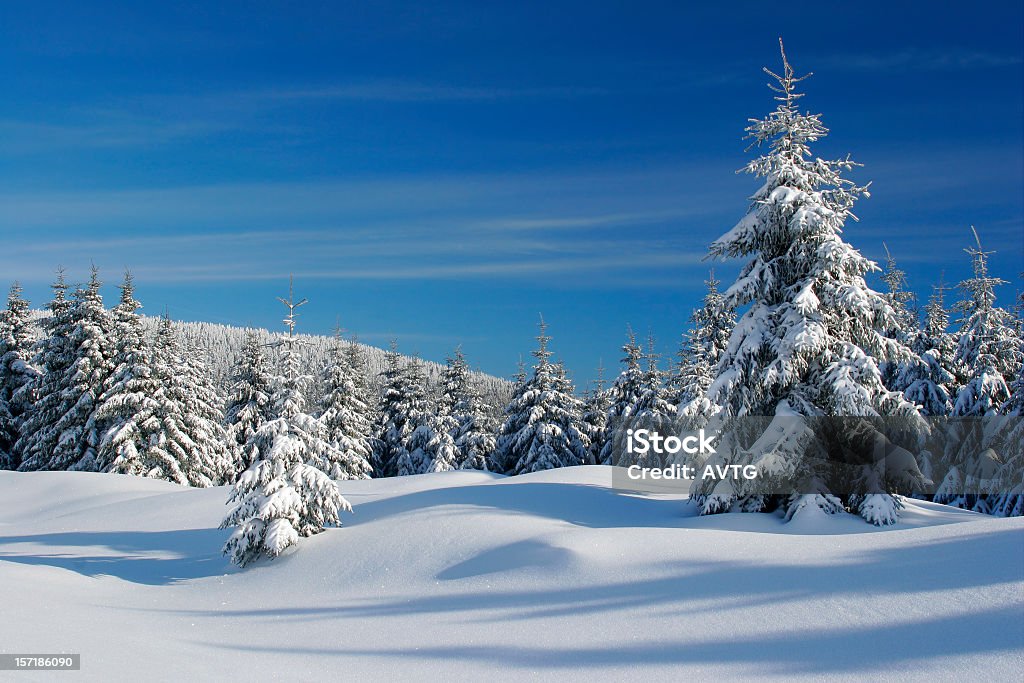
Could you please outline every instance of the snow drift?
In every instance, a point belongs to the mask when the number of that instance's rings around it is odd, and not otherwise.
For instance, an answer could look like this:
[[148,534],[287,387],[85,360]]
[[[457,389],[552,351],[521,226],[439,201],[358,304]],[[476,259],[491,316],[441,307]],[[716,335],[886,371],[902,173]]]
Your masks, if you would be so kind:
[[791,524],[769,514],[726,514],[702,517],[679,496],[644,496],[613,490],[610,467],[579,467],[508,478],[474,471],[341,483],[338,487],[355,508],[341,527],[301,541],[297,551],[238,570],[219,552],[230,531],[215,528],[225,512],[226,488],[194,489],[142,478],[74,472],[0,473],[0,598],[4,606],[0,646],[5,653],[82,653],[81,680],[150,679],[310,680],[328,678],[483,680],[500,678],[650,680],[654,677],[904,679],[1015,679],[1024,664],[1024,518],[999,519],[912,500],[896,526],[880,530],[851,515],[803,515]]

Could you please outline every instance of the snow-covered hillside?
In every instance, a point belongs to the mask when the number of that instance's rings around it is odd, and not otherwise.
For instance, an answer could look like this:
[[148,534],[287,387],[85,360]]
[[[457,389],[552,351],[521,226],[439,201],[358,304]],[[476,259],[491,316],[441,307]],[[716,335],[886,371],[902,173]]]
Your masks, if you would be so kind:
[[225,512],[226,488],[194,489],[142,478],[77,472],[0,473],[0,603],[0,650],[9,653],[77,652],[83,655],[79,680],[485,680],[520,678],[559,680],[627,680],[740,678],[1014,680],[1024,665],[1024,518],[999,519],[912,500],[898,525],[881,531],[856,518],[803,518],[787,525],[773,515],[733,514],[699,517],[684,499],[631,495],[611,489],[610,467],[558,469],[509,479],[475,471],[340,483],[355,510],[341,527],[302,541],[297,552],[238,571],[219,552],[230,531],[215,528]]
[[[182,322],[173,323],[185,343],[203,350],[206,362],[212,377],[219,386],[228,386],[232,366],[243,344],[247,328],[207,322]],[[332,336],[306,334],[299,334],[303,365],[316,376],[327,363],[335,342]],[[471,377],[482,394],[492,402],[502,406],[508,400],[511,390],[510,381],[479,372],[471,372]],[[386,363],[384,349],[360,343],[365,365],[364,370],[369,380],[375,384]],[[423,360],[424,373],[430,385],[435,385],[445,365]],[[278,332],[260,328],[255,330],[261,342],[271,352],[275,352],[274,343],[281,337]],[[143,317],[144,323],[149,328],[155,328],[157,318]],[[402,355],[403,365],[411,361],[411,356]],[[319,394],[315,390],[311,395],[311,400],[319,399]]]
[[[261,328],[247,328],[217,323],[172,320],[172,325],[186,346],[199,350],[213,384],[222,392],[228,392],[232,370],[244,343],[247,332],[253,331],[272,359],[276,361],[276,343],[281,337],[280,331]],[[333,336],[309,334],[298,334],[304,367],[318,380],[323,369],[328,363],[335,341]],[[474,384],[489,404],[500,408],[507,403],[511,394],[511,381],[472,370],[470,375]],[[365,365],[363,369],[370,384],[375,388],[386,363],[384,349],[363,343],[359,343]],[[431,387],[436,384],[444,368],[444,364],[423,360],[422,364],[425,377]],[[37,338],[43,334],[39,327],[49,314],[42,310],[30,311],[33,324],[32,334]],[[142,325],[150,337],[155,334],[160,318],[155,316],[141,316]],[[311,388],[309,399],[314,403],[321,398],[322,389],[316,381]],[[413,356],[401,355],[402,365],[410,363]],[[343,343],[351,343],[347,338]]]

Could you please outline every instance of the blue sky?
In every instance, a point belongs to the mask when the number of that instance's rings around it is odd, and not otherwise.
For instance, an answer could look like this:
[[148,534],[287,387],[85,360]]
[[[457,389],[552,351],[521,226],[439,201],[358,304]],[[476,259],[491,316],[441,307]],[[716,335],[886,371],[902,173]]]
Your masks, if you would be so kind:
[[496,375],[512,375],[519,356],[532,350],[538,312],[549,321],[553,348],[583,385],[600,359],[614,370],[627,323],[672,354],[711,265],[728,284],[740,264],[702,262],[707,244],[741,218],[757,181],[734,172],[746,162],[743,126],[774,107],[760,67],[776,65],[779,34],[797,70],[812,71],[803,105],[821,113],[833,134],[814,151],[821,156],[851,155],[866,166],[853,177],[872,181],[873,197],[861,203],[846,238],[870,257],[880,259],[884,240],[923,297],[944,270],[947,283],[967,276],[971,223],[979,228],[995,274],[1013,281],[1000,293],[1007,304],[1019,287],[1024,258],[1022,12],[1020,2],[821,4],[812,11],[769,11],[763,3],[712,4],[612,2],[246,3],[5,3],[0,10],[0,53],[5,89],[0,102],[0,231],[4,232],[3,276],[20,279],[33,303],[44,304],[58,263],[78,282],[95,261],[114,296],[124,266],[132,267],[146,311],[187,319],[279,327],[281,295],[294,272],[297,292],[310,299],[300,323],[305,332],[328,332],[336,322],[378,346],[397,336],[401,350],[439,361],[459,342],[473,364]]

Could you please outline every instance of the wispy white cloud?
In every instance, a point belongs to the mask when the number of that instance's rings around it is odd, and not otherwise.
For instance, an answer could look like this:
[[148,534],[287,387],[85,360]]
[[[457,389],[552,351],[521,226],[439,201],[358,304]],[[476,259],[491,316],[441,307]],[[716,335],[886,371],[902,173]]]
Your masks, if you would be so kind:
[[305,128],[298,123],[270,122],[260,112],[283,107],[306,106],[312,103],[390,103],[461,102],[527,99],[570,99],[608,95],[609,91],[603,87],[576,85],[533,87],[495,87],[394,80],[369,81],[255,88],[222,92],[119,95],[101,100],[102,104],[92,101],[74,102],[43,119],[36,112],[31,119],[6,118],[0,121],[0,152],[7,154],[27,154],[58,149],[90,150],[97,149],[149,148],[192,140],[203,140],[223,133],[276,134],[300,135]]
[[699,264],[704,256],[704,252],[681,252],[669,254],[648,251],[634,254],[585,254],[544,260],[524,259],[470,263],[449,263],[442,260],[420,264],[380,262],[369,266],[328,269],[274,267],[264,263],[255,268],[241,267],[224,267],[214,264],[189,270],[173,267],[132,269],[141,277],[158,282],[211,281],[270,281],[287,279],[290,274],[300,275],[304,278],[322,280],[442,280],[465,279],[512,279],[540,275],[575,275],[605,273],[609,271],[634,270],[639,273],[659,269]]
[[503,87],[475,86],[396,80],[381,80],[353,83],[315,85],[300,87],[258,89],[215,96],[218,103],[224,100],[253,103],[289,103],[315,100],[330,101],[408,102],[494,100],[529,98],[573,98],[606,95],[610,92],[606,88],[591,86]]
[[482,221],[479,227],[490,230],[509,230],[534,231],[556,229],[584,229],[614,226],[648,224],[706,213],[707,208],[696,204],[684,209],[647,212],[617,213],[598,215],[559,217],[508,218]]
[[[667,221],[685,214],[698,216],[727,192],[732,169],[723,164],[719,172],[725,183],[707,182],[707,164],[687,166],[651,168],[633,172],[621,172],[441,175],[328,180],[322,181],[232,183],[120,190],[60,191],[0,191],[0,222],[26,229],[59,229],[72,226],[152,235],[162,228],[200,233],[226,227],[233,231],[271,230],[278,233],[320,228],[367,229],[390,223],[430,228],[432,222],[472,220],[480,229],[495,230],[606,225],[642,222],[648,225],[663,216]],[[680,186],[700,192],[700,200],[680,196]],[[637,203],[651,208],[638,213]]]
[[[477,279],[585,281],[594,284],[615,273],[664,271],[698,262],[704,251],[702,232],[691,228],[707,217],[709,203],[685,204],[671,188],[692,182],[696,171],[674,168],[633,173],[542,176],[489,175],[301,183],[260,183],[112,191],[66,192],[0,192],[0,222],[20,226],[24,238],[10,244],[6,254],[16,277],[48,278],[55,265],[95,261],[106,269],[127,266],[148,281],[252,281],[281,279],[290,273],[325,280],[359,279],[385,281]],[[650,209],[644,211],[626,210],[639,202]]]
[[[681,273],[699,265],[709,241],[731,226],[745,210],[751,179],[734,175],[726,165],[710,170],[706,162],[683,166],[616,172],[426,176],[279,183],[265,182],[122,190],[0,192],[0,224],[17,228],[20,238],[5,245],[5,275],[35,281],[48,279],[57,263],[84,268],[92,259],[109,272],[129,265],[141,278],[156,282],[237,282],[284,279],[289,273],[326,280],[408,281],[493,279],[628,288],[642,283],[678,282]],[[968,191],[975,180],[945,172],[929,186],[926,175],[944,167],[956,168],[956,150],[920,159],[912,169],[881,159],[874,166],[885,177],[911,177],[927,187],[911,199],[924,207]],[[883,218],[849,226],[848,236],[856,246],[872,248],[896,228],[889,213]],[[1006,225],[993,230],[993,245],[1002,250],[1020,224],[1020,209],[1008,205]],[[936,252],[911,256],[942,261],[948,255]]]
[[120,116],[113,118],[98,119],[89,117],[60,122],[26,121],[12,119],[0,120],[0,154],[19,154],[58,149],[148,148],[190,139],[200,138],[231,129],[228,125],[211,121],[195,121],[187,122],[139,117]]
[[904,50],[872,53],[855,53],[826,55],[814,60],[816,70],[874,71],[895,70],[920,71],[945,71],[1009,67],[1022,65],[1022,55],[991,52],[983,52],[953,48],[927,50],[915,48],[908,48]]

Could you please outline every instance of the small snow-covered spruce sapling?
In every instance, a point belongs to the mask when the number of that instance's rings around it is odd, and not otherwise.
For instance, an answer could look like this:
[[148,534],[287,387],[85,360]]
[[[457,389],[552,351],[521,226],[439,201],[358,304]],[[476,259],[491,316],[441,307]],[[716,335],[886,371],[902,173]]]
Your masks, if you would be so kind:
[[[925,485],[911,450],[927,426],[912,403],[883,385],[879,361],[897,362],[911,355],[909,349],[885,333],[898,324],[898,316],[885,296],[868,288],[863,276],[878,267],[842,239],[842,231],[856,200],[868,191],[841,175],[857,165],[847,157],[831,162],[812,155],[809,145],[828,134],[818,115],[799,112],[797,84],[808,76],[797,77],[782,50],[782,75],[768,71],[778,107],[764,119],[752,120],[747,132],[754,146],[767,145],[770,151],[747,164],[745,171],[765,179],[744,219],[710,246],[710,257],[748,259],[736,281],[722,296],[733,309],[747,307],[734,329],[707,394],[710,403],[721,407],[721,437],[712,464],[755,465],[760,476],[753,482],[726,477],[702,479],[693,496],[700,513],[783,510],[788,518],[816,508],[829,514],[847,509],[880,526],[895,523],[902,504],[896,493],[910,493]],[[879,431],[894,421],[902,426],[898,444]],[[871,460],[878,444],[885,448],[886,458]]]
[[351,506],[341,495],[334,481],[318,468],[307,463],[312,460],[331,461],[334,447],[323,438],[320,422],[304,412],[303,387],[309,378],[299,373],[298,339],[294,335],[296,311],[306,300],[295,302],[291,286],[288,300],[280,299],[289,310],[284,322],[289,333],[280,341],[284,374],[277,378],[275,417],[262,425],[249,441],[254,457],[251,466],[240,475],[231,492],[228,504],[235,504],[221,524],[221,528],[236,527],[223,549],[241,567],[262,556],[274,558],[304,537],[320,533],[329,525],[340,525],[339,511],[351,511]]

